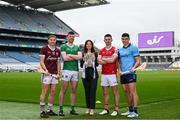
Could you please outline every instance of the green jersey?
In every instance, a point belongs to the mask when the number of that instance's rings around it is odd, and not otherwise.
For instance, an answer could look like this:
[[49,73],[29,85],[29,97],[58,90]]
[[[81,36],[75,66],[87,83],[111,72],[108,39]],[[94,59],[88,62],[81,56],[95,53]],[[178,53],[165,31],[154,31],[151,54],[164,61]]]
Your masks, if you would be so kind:
[[[65,52],[67,54],[78,55],[78,52],[80,52],[80,47],[76,45],[70,46],[66,45],[68,44],[63,44],[61,47],[61,52]],[[72,61],[64,61],[63,68],[63,70],[67,70],[78,71],[79,70],[78,65],[78,60],[74,60]]]

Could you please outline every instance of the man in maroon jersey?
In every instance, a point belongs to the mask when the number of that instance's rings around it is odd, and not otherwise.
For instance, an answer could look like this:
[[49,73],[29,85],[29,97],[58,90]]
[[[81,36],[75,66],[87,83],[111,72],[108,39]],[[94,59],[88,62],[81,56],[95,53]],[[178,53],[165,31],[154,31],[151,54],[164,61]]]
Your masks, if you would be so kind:
[[106,45],[103,49],[100,50],[98,57],[99,64],[103,65],[102,66],[102,74],[101,85],[103,89],[104,105],[104,110],[100,113],[98,114],[102,115],[109,114],[109,108],[108,104],[109,98],[109,87],[111,87],[114,95],[114,99],[115,105],[114,110],[111,114],[111,116],[116,116],[118,115],[119,103],[118,83],[117,78],[117,68],[116,64],[118,55],[117,55],[115,47],[112,46],[112,36],[110,34],[106,34],[104,37],[104,41]]
[[[56,47],[56,37],[55,35],[51,35],[49,36],[48,37],[48,45],[41,48],[40,53],[40,65],[45,72],[46,72],[46,74],[42,74],[41,83],[42,81],[42,91],[40,97],[40,108],[41,110],[40,117],[45,118],[49,117],[50,116],[56,116],[57,114],[53,112],[52,108],[53,106],[55,93],[56,85],[58,84],[58,80],[60,75],[60,67],[61,69],[60,62],[60,49]],[[48,102],[48,107],[46,112],[45,108],[45,100],[47,93],[49,89],[50,87],[50,92]],[[53,74],[57,76],[58,77],[54,77],[52,76]]]

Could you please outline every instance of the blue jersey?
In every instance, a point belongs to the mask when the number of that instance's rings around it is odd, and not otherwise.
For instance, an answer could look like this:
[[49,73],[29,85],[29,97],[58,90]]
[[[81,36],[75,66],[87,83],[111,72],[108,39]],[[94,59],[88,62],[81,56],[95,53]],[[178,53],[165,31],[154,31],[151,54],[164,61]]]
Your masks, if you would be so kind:
[[131,70],[134,65],[136,61],[135,62],[135,57],[139,56],[139,49],[135,46],[131,44],[130,44],[126,47],[123,46],[122,48],[118,49],[118,53],[119,63],[121,64],[121,68],[122,72],[129,71]]

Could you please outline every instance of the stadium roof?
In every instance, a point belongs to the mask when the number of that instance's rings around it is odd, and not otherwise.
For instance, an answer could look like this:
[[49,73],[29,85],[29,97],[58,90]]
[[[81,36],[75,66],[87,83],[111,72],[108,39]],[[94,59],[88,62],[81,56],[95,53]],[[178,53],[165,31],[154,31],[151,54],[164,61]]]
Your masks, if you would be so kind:
[[80,8],[94,6],[107,4],[110,3],[105,0],[0,0],[3,1],[7,2],[14,5],[22,6],[21,5],[25,6],[29,6],[29,7],[37,9],[39,8],[43,8],[53,12],[66,10]]

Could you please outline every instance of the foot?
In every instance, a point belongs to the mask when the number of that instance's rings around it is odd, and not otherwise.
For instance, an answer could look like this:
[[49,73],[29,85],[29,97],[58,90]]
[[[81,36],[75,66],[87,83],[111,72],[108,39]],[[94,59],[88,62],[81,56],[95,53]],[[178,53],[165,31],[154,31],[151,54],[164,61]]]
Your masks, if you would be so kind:
[[90,113],[90,109],[87,109],[85,113],[85,114],[89,114]]
[[94,115],[94,110],[92,108],[89,113],[89,115]]
[[126,117],[131,118],[138,117],[138,114],[134,112],[132,112]]
[[130,112],[128,111],[120,114],[123,116],[126,116],[130,114]]
[[50,116],[57,116],[59,114],[57,114],[51,110],[47,110],[47,112],[46,113]]
[[78,115],[80,114],[75,111],[75,110],[71,110],[70,113],[72,115]]
[[104,115],[109,114],[109,110],[105,109],[103,111],[98,114],[100,115]]
[[49,118],[49,115],[44,111],[43,110],[40,114],[40,117],[43,118]]
[[117,116],[118,115],[118,111],[116,110],[114,110],[111,114],[111,116]]
[[62,111],[64,110],[60,110],[59,112],[59,116],[65,116],[64,112]]

